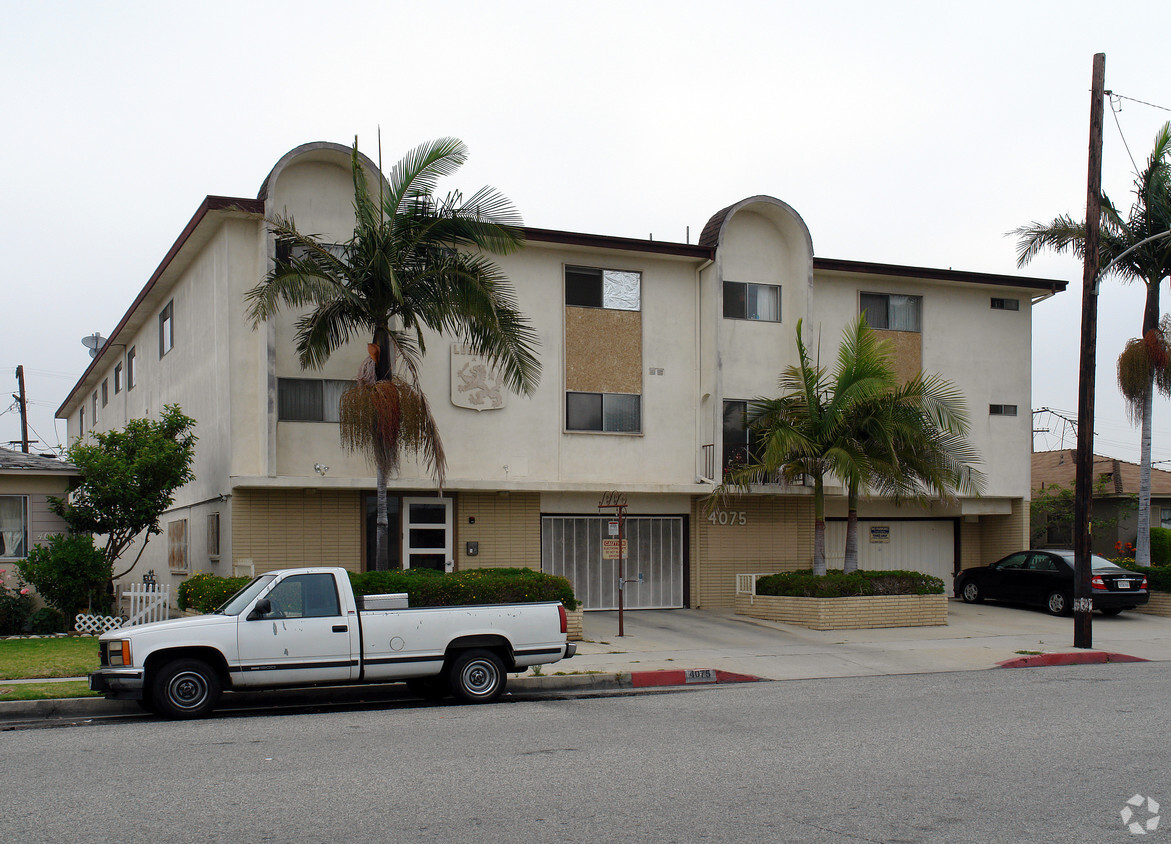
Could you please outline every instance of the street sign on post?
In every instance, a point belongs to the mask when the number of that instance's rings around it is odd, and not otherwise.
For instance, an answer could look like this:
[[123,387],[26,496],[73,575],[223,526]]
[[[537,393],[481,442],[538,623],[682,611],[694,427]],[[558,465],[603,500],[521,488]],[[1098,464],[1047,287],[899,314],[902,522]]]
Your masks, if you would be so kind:
[[[619,563],[618,581],[619,637],[624,636],[624,600],[625,570],[624,565],[627,548],[623,532],[627,502],[625,494],[617,491],[611,491],[604,494],[598,505],[599,512],[613,512],[617,517],[609,523],[611,535],[618,538],[603,540],[603,559],[617,559]],[[616,556],[609,556],[612,552]]]

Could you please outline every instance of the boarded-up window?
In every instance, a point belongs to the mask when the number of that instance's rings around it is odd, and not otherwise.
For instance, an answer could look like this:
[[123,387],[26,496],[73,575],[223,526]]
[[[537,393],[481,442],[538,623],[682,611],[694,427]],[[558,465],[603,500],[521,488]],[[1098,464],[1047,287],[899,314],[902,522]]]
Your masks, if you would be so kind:
[[207,552],[209,559],[218,560],[220,553],[220,512],[209,513],[207,519]]
[[188,567],[187,556],[187,519],[169,522],[168,527],[168,563],[171,571],[186,571]]

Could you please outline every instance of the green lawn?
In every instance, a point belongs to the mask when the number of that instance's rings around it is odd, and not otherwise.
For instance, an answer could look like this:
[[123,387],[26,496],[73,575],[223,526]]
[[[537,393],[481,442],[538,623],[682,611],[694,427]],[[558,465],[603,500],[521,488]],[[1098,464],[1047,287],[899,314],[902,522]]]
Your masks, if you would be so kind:
[[[99,667],[98,641],[96,637],[74,637],[28,639],[12,639],[0,640],[0,680],[70,677],[83,677]],[[55,694],[48,697],[75,696]],[[16,699],[4,694],[3,699]]]
[[68,698],[93,697],[101,694],[88,690],[88,681],[75,681],[13,684],[6,685],[0,680],[0,702]]

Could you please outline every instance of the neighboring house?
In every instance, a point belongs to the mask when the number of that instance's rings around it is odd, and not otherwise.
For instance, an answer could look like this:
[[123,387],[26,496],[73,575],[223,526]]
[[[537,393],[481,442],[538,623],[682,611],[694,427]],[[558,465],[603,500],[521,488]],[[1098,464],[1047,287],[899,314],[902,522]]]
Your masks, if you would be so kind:
[[63,497],[67,491],[70,481],[78,475],[77,468],[62,460],[0,448],[0,568],[8,568],[4,565],[27,557],[30,548],[53,534],[67,532],[67,524],[49,509],[48,496]]
[[[727,607],[733,604],[736,574],[809,567],[813,548],[812,488],[768,484],[708,516],[703,505],[727,461],[748,446],[742,414],[747,400],[775,393],[778,374],[796,359],[795,328],[802,319],[807,340],[826,362],[834,356],[843,330],[862,310],[894,344],[901,373],[937,370],[965,394],[988,483],[984,495],[924,506],[867,499],[862,504],[861,564],[870,568],[917,568],[949,578],[955,569],[989,562],[1027,543],[1028,531],[1032,306],[1066,287],[1062,281],[815,258],[810,234],[796,210],[772,197],[756,195],[713,215],[696,245],[528,228],[526,249],[500,260],[541,340],[542,382],[530,399],[509,394],[489,370],[448,339],[430,337],[421,374],[447,448],[448,472],[443,495],[409,455],[390,484],[395,565],[452,569],[525,565],[568,576],[588,609],[616,606],[617,563],[602,557],[610,519],[597,510],[603,493],[619,490],[627,497],[628,575],[626,607]],[[264,220],[278,213],[293,216],[301,230],[343,243],[354,228],[349,147],[318,142],[293,149],[276,164],[255,199],[208,196],[59,409],[72,439],[177,404],[198,422],[195,476],[162,519],[164,539],[149,546],[139,567],[182,577],[201,569],[221,574],[319,562],[364,570],[373,557],[374,476],[365,459],[339,446],[336,399],[366,354],[366,337],[337,352],[320,371],[302,371],[293,351],[294,313],[254,329],[245,321],[243,296],[271,267],[275,244]],[[842,488],[829,488],[829,553],[841,555],[847,506]]]
[[[1092,475],[1094,480],[1092,546],[1094,552],[1109,557],[1117,556],[1119,547],[1126,556],[1133,556],[1133,551],[1127,553],[1125,545],[1135,545],[1137,534],[1137,499],[1140,481],[1140,468],[1138,464],[1094,454]],[[1058,485],[1072,491],[1075,485],[1076,449],[1032,453],[1032,485],[1034,497],[1051,486]],[[1151,468],[1151,527],[1171,528],[1171,472]],[[1050,547],[1073,547],[1072,525],[1059,523],[1048,530],[1042,543]]]

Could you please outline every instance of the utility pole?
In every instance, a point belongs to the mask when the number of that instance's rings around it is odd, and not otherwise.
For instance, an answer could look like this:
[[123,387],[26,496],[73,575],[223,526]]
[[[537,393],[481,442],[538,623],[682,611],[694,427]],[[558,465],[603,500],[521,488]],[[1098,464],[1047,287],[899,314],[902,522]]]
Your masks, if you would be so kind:
[[23,453],[29,453],[29,445],[27,419],[27,404],[25,390],[24,373],[22,364],[16,367],[16,377],[18,384],[18,394],[16,397],[19,407],[21,426],[21,444]]
[[1093,65],[1088,162],[1086,227],[1084,258],[1078,417],[1078,441],[1076,461],[1074,523],[1075,576],[1074,589],[1074,648],[1092,648],[1091,541],[1090,509],[1092,504],[1094,415],[1096,364],[1097,304],[1097,282],[1099,274],[1099,235],[1101,211],[1101,167],[1103,132],[1105,53],[1094,54]]

